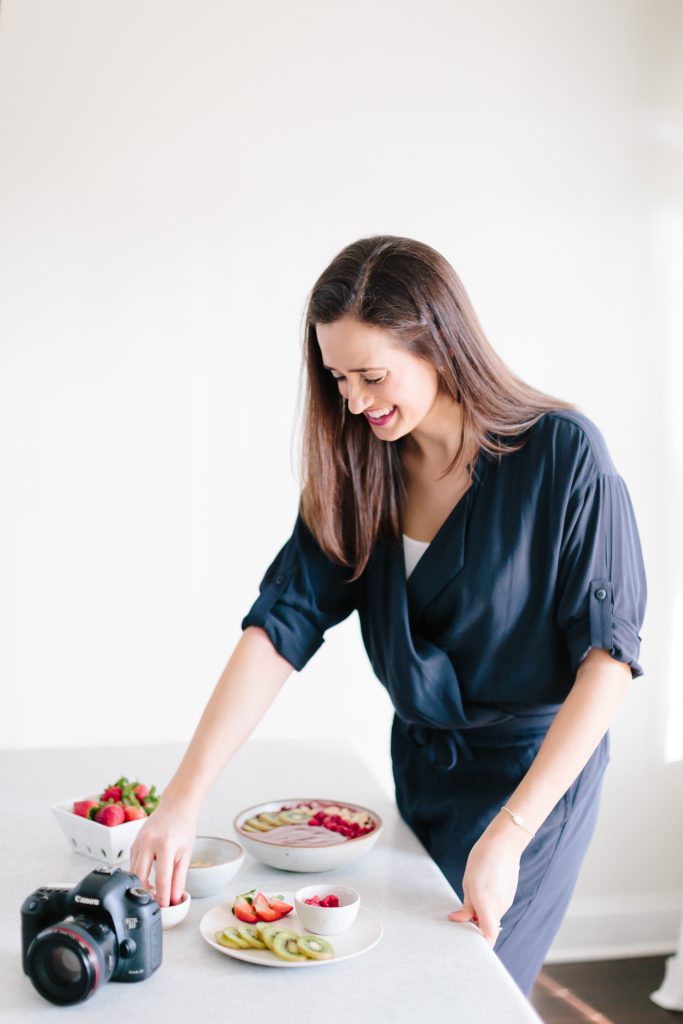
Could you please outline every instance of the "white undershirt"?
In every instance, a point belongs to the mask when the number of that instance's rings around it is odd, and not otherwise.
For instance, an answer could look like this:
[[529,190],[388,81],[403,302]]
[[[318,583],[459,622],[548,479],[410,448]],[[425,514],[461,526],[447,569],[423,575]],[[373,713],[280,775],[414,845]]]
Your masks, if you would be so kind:
[[420,558],[428,548],[430,542],[424,542],[412,538],[403,533],[403,541],[406,570],[406,579],[410,576]]

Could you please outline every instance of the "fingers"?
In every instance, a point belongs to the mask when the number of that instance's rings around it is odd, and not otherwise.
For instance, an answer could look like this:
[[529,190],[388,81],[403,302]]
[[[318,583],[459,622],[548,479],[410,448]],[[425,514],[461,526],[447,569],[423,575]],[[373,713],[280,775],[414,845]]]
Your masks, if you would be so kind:
[[155,898],[161,907],[168,907],[170,903],[171,891],[171,884],[173,872],[173,863],[169,850],[160,847],[157,851],[155,865]]
[[173,905],[180,902],[185,886],[186,876],[191,854],[191,850],[178,852],[175,862],[171,884],[171,893],[170,898]]
[[131,849],[130,867],[130,871],[138,877],[143,886],[148,887],[149,876],[154,857],[151,850],[147,845],[139,847],[134,843]]
[[492,946],[494,945],[498,936],[500,929],[500,925],[494,914],[489,911],[488,908],[482,907],[479,916],[479,927],[488,943]]
[[490,945],[494,945],[501,930],[501,927],[494,915],[485,908],[481,908],[479,914],[470,901],[465,900],[462,908],[448,915],[449,920],[457,922],[466,922],[470,921],[478,927]]
[[463,905],[462,908],[448,915],[450,920],[462,922],[476,919],[477,917],[476,913],[471,903],[466,900]]

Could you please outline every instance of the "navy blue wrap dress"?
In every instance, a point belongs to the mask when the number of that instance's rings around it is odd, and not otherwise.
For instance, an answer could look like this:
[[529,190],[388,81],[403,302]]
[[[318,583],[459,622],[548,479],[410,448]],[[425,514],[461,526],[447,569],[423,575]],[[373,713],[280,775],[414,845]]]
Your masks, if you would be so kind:
[[[291,536],[270,565],[260,583],[260,594],[241,624],[262,626],[278,651],[296,670],[301,670],[322,644],[325,631],[357,610],[369,662],[394,704],[391,750],[398,809],[462,900],[462,881],[469,851],[528,770],[553,719],[572,686],[581,661],[591,648],[601,648],[630,666],[633,678],[644,674],[638,660],[646,598],[646,579],[636,520],[626,484],[616,470],[598,427],[582,412],[549,411],[520,437],[524,447],[497,458],[481,449],[475,463],[472,484],[452,510],[407,580],[402,548],[379,541],[361,578],[349,584],[350,571],[328,559],[298,515]],[[515,901],[504,916],[495,950],[524,993],[529,992],[566,911],[596,820],[604,771],[609,759],[609,732],[523,852]]]

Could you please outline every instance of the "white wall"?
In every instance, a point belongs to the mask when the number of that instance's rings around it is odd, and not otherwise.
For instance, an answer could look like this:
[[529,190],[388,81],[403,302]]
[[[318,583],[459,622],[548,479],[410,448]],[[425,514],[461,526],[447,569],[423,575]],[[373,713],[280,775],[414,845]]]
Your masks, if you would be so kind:
[[[293,446],[301,319],[306,292],[331,257],[350,240],[379,232],[420,238],[444,253],[462,277],[494,346],[521,377],[576,402],[601,428],[635,503],[651,587],[641,656],[646,669],[613,727],[613,752],[600,825],[554,954],[671,949],[678,928],[683,842],[682,769],[673,713],[680,686],[673,617],[683,575],[676,533],[682,510],[681,435],[672,404],[681,384],[674,342],[681,322],[673,260],[681,258],[681,6],[672,0],[584,0],[570,4],[449,0],[240,5],[216,0],[97,3],[85,0],[3,0],[0,12],[0,511],[0,668],[4,697],[0,746],[18,747],[187,740],[238,636],[263,571],[292,529],[298,494]],[[347,735],[390,787],[388,699],[370,671],[355,616],[335,629],[302,674],[293,676],[257,732],[292,738],[312,732]]]

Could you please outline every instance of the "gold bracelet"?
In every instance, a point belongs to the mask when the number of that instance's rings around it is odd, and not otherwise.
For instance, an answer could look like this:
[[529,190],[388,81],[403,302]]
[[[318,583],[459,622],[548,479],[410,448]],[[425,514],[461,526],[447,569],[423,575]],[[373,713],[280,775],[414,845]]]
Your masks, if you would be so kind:
[[532,838],[537,834],[530,830],[525,823],[524,818],[520,815],[514,812],[506,806],[502,806],[500,810],[506,811],[511,817],[514,823],[528,833]]

